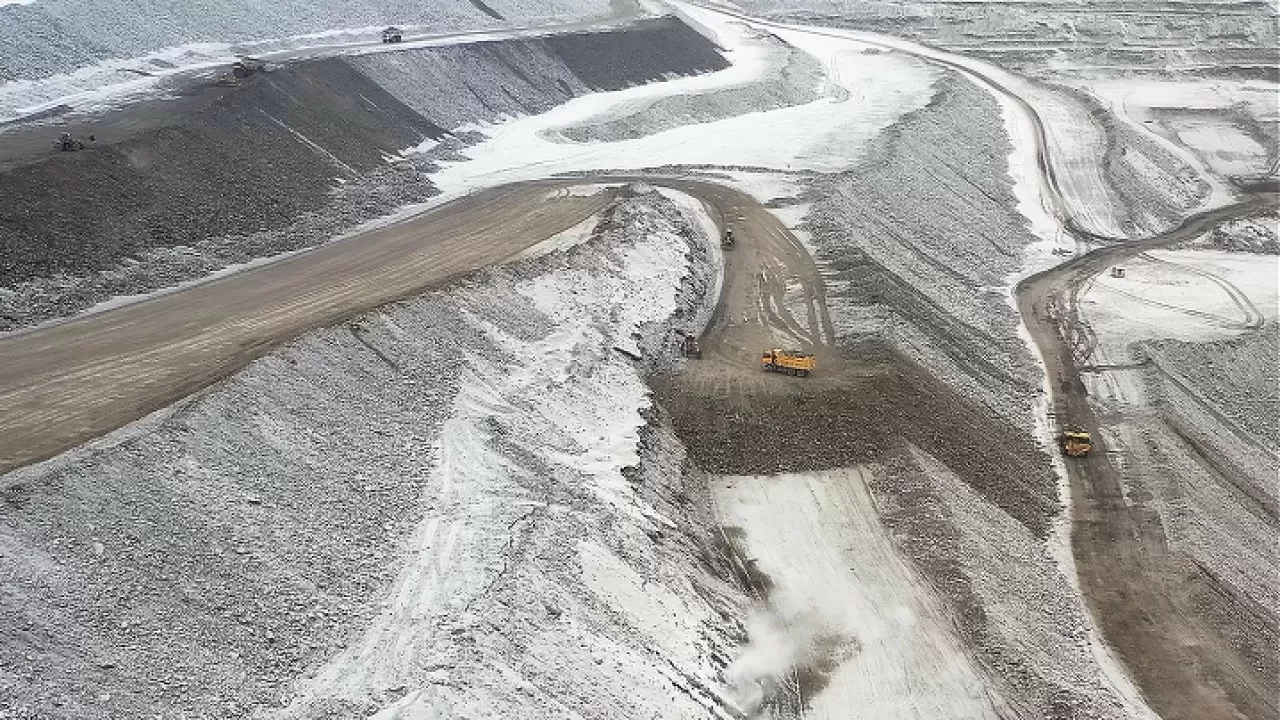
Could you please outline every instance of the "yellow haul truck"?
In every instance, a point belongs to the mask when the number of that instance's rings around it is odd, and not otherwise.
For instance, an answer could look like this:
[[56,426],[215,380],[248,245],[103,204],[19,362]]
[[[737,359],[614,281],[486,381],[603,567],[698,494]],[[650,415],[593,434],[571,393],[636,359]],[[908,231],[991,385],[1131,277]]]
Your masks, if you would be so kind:
[[793,376],[808,376],[815,367],[816,363],[814,356],[797,350],[770,349],[763,352],[761,360],[764,370],[771,372],[781,372]]
[[1092,448],[1092,443],[1090,434],[1085,430],[1077,428],[1068,428],[1062,434],[1060,440],[1063,451],[1067,456],[1074,457],[1083,457],[1088,455]]

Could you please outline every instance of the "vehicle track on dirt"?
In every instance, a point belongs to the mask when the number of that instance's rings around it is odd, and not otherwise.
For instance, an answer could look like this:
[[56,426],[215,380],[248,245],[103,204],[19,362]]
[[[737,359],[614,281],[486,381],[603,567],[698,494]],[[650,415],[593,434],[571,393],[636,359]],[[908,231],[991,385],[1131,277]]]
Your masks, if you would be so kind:
[[[1096,621],[1135,676],[1149,702],[1165,719],[1210,720],[1220,718],[1276,716],[1280,686],[1227,641],[1225,633],[1208,626],[1195,606],[1208,596],[1223,596],[1222,585],[1196,566],[1189,570],[1173,560],[1156,511],[1126,501],[1120,474],[1103,451],[1082,461],[1068,463],[1074,518],[1072,544],[1081,585]],[[1085,363],[1097,340],[1079,312],[1080,289],[1105,268],[1150,250],[1188,241],[1228,220],[1257,215],[1276,206],[1276,197],[1257,193],[1244,201],[1194,214],[1170,230],[1148,238],[1134,240],[1090,231],[1074,216],[1053,162],[1047,128],[1037,109],[1005,82],[948,52],[887,39],[880,42],[871,33],[848,33],[777,23],[698,3],[702,7],[757,25],[852,39],[911,54],[924,61],[956,72],[1010,102],[1029,120],[1033,133],[1036,166],[1042,182],[1042,197],[1064,228],[1079,239],[1103,247],[1020,282],[1016,292],[1019,309],[1045,364],[1058,417],[1090,429],[1097,438],[1098,421],[1088,403],[1077,367]],[[1266,619],[1250,618],[1248,603],[1240,600],[1232,610],[1266,628]],[[1240,305],[1250,328],[1257,322],[1248,305]]]
[[[559,192],[568,187],[600,183],[614,185],[641,181],[682,191],[700,199],[725,224],[760,239],[763,255],[747,249],[730,262],[758,262],[760,284],[750,284],[737,272],[730,273],[724,292],[754,307],[758,296],[768,296],[771,316],[792,335],[829,342],[832,333],[818,271],[805,250],[771,213],[746,194],[711,182],[631,175],[617,175],[520,183],[481,191],[402,220],[273,263],[106,311],[31,330],[0,337],[0,474],[50,457],[120,427],[215,382],[306,330],[335,324],[382,306],[444,285],[476,269],[508,261],[527,248],[577,224],[599,211],[615,196],[611,189],[588,196]],[[711,350],[738,363],[743,351],[753,359],[765,337],[734,340],[741,350]],[[785,298],[788,281],[802,278],[804,308],[797,318]],[[718,325],[760,330],[765,326],[718,312]]]
[[[1126,495],[1122,476],[1103,446],[1089,456],[1067,461],[1073,507],[1073,549],[1084,596],[1101,631],[1133,673],[1152,707],[1166,719],[1204,720],[1275,717],[1278,683],[1261,670],[1257,659],[1246,657],[1200,611],[1205,597],[1216,597],[1249,626],[1266,627],[1271,623],[1244,599],[1231,597],[1223,586],[1196,564],[1171,553],[1158,513],[1142,501]],[[1076,343],[1083,325],[1077,301],[1080,287],[1111,265],[1125,262],[1149,250],[1190,241],[1225,221],[1256,216],[1274,209],[1278,197],[1267,194],[1191,216],[1169,232],[1098,249],[1023,280],[1015,289],[1019,310],[1044,360],[1056,416],[1062,424],[1085,427],[1098,439],[1099,423],[1081,379]]]

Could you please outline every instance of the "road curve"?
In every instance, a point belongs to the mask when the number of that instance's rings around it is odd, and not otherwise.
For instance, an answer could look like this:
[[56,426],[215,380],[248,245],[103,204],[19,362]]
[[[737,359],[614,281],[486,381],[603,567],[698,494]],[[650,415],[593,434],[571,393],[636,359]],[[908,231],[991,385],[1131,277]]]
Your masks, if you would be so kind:
[[1107,235],[1089,230],[1076,220],[1063,192],[1052,160],[1046,125],[1035,107],[996,76],[974,66],[984,63],[975,59],[929,46],[919,42],[862,31],[829,29],[776,22],[755,17],[693,0],[688,0],[691,5],[748,23],[828,37],[847,39],[888,50],[909,54],[924,62],[957,72],[978,85],[1010,101],[1029,121],[1033,129],[1037,168],[1044,183],[1046,198],[1055,215],[1065,230],[1082,239],[1103,243],[1126,242],[1127,238]]
[[[1266,676],[1222,632],[1205,621],[1192,599],[1198,594],[1221,595],[1226,591],[1201,568],[1190,573],[1171,552],[1158,517],[1141,502],[1127,497],[1120,473],[1102,446],[1088,457],[1067,461],[1073,513],[1072,544],[1083,594],[1106,640],[1118,651],[1152,706],[1166,720],[1211,720],[1276,716],[1277,680]],[[1084,427],[1099,439],[1099,426],[1080,376],[1073,341],[1081,324],[1076,299],[1080,286],[1102,271],[1149,250],[1192,240],[1223,222],[1275,210],[1278,201],[1275,195],[1257,195],[1244,201],[1193,215],[1168,232],[1123,244],[1106,246],[1023,280],[1015,289],[1019,311],[1043,358],[1056,414],[1062,424]]]
[[[771,214],[745,193],[708,182],[631,176],[529,182],[488,189],[441,205],[422,214],[253,269],[107,311],[0,338],[0,474],[51,457],[151,413],[230,374],[284,342],[311,329],[335,324],[381,306],[443,285],[473,270],[506,261],[521,251],[576,224],[602,209],[615,195],[609,190],[586,196],[555,192],[561,188],[588,183],[624,183],[638,179],[690,193],[718,212],[721,220],[783,240],[791,236]],[[829,337],[830,325],[823,314],[811,334],[816,339]],[[826,304],[816,294],[809,303],[822,314]]]

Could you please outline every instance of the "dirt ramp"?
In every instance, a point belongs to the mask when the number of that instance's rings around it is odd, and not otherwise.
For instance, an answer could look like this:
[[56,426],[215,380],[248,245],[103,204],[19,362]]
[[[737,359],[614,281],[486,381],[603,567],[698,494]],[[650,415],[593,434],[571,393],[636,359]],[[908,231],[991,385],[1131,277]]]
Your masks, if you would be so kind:
[[673,423],[698,467],[716,475],[768,475],[829,470],[883,460],[888,455],[902,450],[905,442],[925,449],[945,463],[988,501],[1007,512],[1037,536],[1044,537],[1057,510],[1056,482],[1040,450],[1027,437],[948,388],[946,384],[901,360],[886,358],[877,364],[819,372],[824,376],[796,379],[779,376],[762,377],[760,383],[674,382],[660,388],[660,396],[673,415]]

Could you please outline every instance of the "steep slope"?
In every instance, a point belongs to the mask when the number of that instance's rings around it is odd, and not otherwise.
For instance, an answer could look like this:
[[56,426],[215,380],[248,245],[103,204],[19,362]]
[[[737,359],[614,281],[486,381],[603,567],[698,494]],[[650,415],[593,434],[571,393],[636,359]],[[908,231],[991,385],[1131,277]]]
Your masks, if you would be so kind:
[[708,240],[690,215],[652,191],[623,196],[592,224],[552,240],[518,264],[490,269],[443,290],[301,338],[208,391],[79,450],[8,475],[0,501],[0,687],[6,718],[126,719],[157,715],[202,718],[496,717],[727,718],[735,711],[720,682],[739,637],[744,596],[730,582],[705,482],[681,472],[687,461],[642,380],[645,369],[670,363],[673,337],[705,323],[716,268]]

